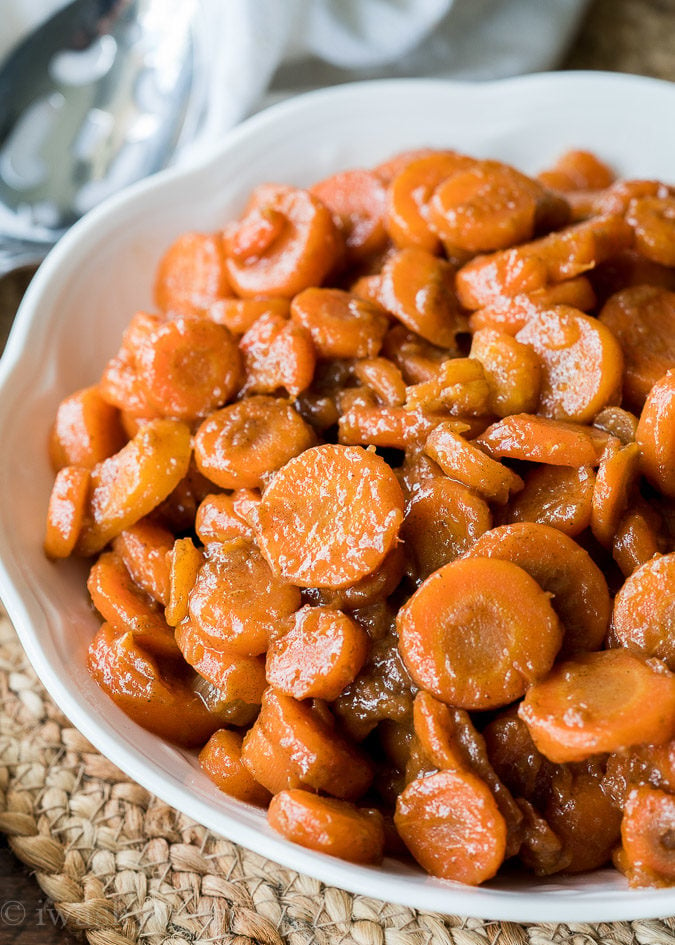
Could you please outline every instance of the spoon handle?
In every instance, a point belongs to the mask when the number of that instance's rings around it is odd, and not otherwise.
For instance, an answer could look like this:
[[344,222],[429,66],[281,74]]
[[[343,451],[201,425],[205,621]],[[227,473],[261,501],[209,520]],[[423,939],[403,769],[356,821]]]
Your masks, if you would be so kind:
[[46,242],[25,240],[18,238],[0,236],[0,279],[15,270],[30,266],[34,267],[40,264],[54,244]]

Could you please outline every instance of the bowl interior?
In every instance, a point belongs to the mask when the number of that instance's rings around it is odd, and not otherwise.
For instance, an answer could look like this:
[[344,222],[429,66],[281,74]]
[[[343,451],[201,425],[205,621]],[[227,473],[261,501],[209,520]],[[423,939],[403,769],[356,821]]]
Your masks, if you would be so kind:
[[675,127],[664,119],[675,110],[675,86],[634,77],[571,73],[537,76],[480,85],[402,80],[352,85],[309,95],[266,111],[231,133],[218,152],[198,167],[157,176],[107,203],[75,226],[45,261],[27,293],[0,369],[0,593],[33,664],[53,697],[94,745],[150,791],[216,831],[286,865],[343,888],[433,911],[519,921],[604,920],[659,916],[674,911],[675,893],[664,890],[630,891],[614,871],[543,881],[507,874],[478,890],[434,880],[404,865],[388,861],[380,868],[357,867],[292,846],[267,828],[264,813],[222,795],[200,772],[194,757],[137,728],[91,682],[85,668],[85,649],[98,624],[85,592],[85,564],[74,560],[51,565],[41,552],[45,513],[52,479],[45,445],[58,400],[77,388],[95,382],[108,358],[117,350],[122,330],[135,310],[151,306],[152,275],[162,251],[181,231],[216,229],[240,211],[251,188],[264,180],[307,185],[340,168],[372,165],[403,149],[426,146],[448,147],[509,161],[528,172],[543,169],[568,148],[591,149],[626,176],[672,179]]

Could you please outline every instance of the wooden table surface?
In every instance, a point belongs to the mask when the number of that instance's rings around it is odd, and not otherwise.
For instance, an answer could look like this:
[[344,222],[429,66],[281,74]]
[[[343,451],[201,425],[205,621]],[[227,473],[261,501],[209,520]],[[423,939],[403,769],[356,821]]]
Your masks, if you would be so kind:
[[[585,69],[602,69],[655,76],[675,81],[675,0],[592,0],[562,68]],[[0,945],[73,945],[81,939],[66,929],[49,899],[45,896],[28,869],[13,856],[5,838],[0,838]],[[3,327],[3,311],[7,311],[24,288],[24,279],[20,285],[0,287],[0,340]]]

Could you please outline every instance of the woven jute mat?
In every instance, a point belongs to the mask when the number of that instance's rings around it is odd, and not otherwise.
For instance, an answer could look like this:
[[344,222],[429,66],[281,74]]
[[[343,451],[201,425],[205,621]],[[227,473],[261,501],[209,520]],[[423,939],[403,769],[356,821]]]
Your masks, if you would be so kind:
[[216,943],[227,945],[466,945],[594,945],[664,945],[675,942],[675,919],[592,925],[586,923],[522,925],[432,914],[341,891],[282,867],[217,836],[148,793],[97,752],[60,712],[38,681],[7,617],[0,611],[0,831],[4,832],[15,855],[30,867],[66,925],[81,932],[91,945],[190,945]]

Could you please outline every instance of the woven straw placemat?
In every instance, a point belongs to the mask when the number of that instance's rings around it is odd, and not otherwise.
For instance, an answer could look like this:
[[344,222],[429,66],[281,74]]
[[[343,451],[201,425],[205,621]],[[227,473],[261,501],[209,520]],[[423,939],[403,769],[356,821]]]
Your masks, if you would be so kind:
[[342,891],[284,868],[219,837],[149,794],[99,754],[59,711],[39,683],[6,616],[0,612],[0,826],[16,856],[34,870],[38,882],[68,926],[82,931],[90,945],[181,945],[215,943],[226,945],[519,945],[592,945],[596,943],[627,945],[675,945],[675,919],[592,925],[586,923],[522,925],[431,914]]

